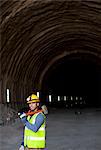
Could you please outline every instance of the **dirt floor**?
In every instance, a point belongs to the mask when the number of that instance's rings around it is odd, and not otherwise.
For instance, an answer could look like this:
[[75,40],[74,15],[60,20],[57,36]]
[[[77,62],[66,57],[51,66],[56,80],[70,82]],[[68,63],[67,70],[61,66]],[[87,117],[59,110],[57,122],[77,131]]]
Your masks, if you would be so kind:
[[[52,109],[47,117],[47,128],[46,126],[47,132],[47,149],[50,150],[101,150],[101,110],[99,109],[83,109],[81,114],[75,114],[75,110],[71,109],[59,109],[53,108],[55,109]],[[16,122],[9,123],[8,121],[8,124],[0,126],[0,148],[3,150],[18,150],[22,140],[22,136],[23,126],[19,119],[18,118],[14,121]]]

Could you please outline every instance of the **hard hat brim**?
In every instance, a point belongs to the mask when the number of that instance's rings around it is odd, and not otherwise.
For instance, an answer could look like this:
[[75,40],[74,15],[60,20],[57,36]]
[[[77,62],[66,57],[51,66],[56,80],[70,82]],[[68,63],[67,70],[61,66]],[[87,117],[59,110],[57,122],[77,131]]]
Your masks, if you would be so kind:
[[36,99],[28,101],[27,100],[28,105],[30,103],[39,103],[41,101],[38,99],[34,100]]

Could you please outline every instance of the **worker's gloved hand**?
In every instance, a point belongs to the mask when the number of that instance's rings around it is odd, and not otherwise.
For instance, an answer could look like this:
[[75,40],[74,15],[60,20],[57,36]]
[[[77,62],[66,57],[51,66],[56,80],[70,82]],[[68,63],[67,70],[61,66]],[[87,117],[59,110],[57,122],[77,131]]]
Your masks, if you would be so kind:
[[23,123],[25,124],[27,120],[26,117],[26,113],[23,113],[19,115],[20,118]]
[[26,113],[22,113],[20,116],[20,119],[24,118],[25,116],[26,118]]
[[20,150],[24,150],[24,146],[22,144],[19,149]]

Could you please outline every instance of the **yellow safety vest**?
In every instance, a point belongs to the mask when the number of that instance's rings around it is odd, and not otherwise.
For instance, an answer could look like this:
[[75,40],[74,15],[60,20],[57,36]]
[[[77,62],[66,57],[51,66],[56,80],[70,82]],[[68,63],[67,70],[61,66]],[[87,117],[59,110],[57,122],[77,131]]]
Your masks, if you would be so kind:
[[[38,130],[39,131],[35,132],[29,129],[25,126],[24,135],[24,146],[30,148],[45,148],[45,120],[44,118],[44,122]],[[33,117],[28,116],[27,119],[29,122],[29,123],[34,124],[37,116],[39,113],[37,113],[32,116]],[[43,113],[40,114],[45,115]],[[44,117],[45,119],[45,116]]]

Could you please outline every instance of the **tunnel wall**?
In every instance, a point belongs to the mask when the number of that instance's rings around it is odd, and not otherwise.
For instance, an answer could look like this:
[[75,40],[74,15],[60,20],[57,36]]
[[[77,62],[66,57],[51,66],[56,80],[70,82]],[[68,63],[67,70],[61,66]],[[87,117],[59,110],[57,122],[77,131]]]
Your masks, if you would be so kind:
[[[0,95],[0,100],[2,103],[6,103],[6,89],[9,88],[11,93],[11,99],[12,103],[15,102],[20,102],[20,101],[24,102],[27,96],[33,91],[41,91],[44,77],[49,70],[49,68],[55,64],[58,60],[67,55],[71,57],[71,53],[76,54],[81,58],[81,53],[87,54],[91,54],[99,58],[95,62],[97,66],[101,69],[101,8],[101,4],[100,0],[98,1],[94,0],[88,1],[82,1],[76,0],[78,1],[68,0],[59,1],[49,0],[51,1],[43,0],[37,1],[21,0],[17,1],[11,0],[1,0],[1,26],[0,24],[1,30],[1,49],[0,53],[1,59],[1,67],[0,86],[1,90]],[[100,83],[99,85],[99,100],[100,98]],[[100,76],[99,78],[99,84],[100,82]]]

